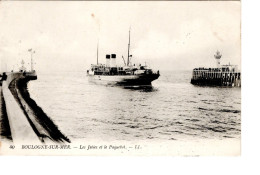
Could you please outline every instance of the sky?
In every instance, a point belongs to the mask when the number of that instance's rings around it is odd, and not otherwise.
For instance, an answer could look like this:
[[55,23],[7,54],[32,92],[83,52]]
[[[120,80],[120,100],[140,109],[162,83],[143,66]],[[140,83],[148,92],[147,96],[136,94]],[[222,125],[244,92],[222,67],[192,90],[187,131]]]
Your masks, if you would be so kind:
[[6,2],[0,1],[0,53],[1,67],[2,71],[9,71],[12,69],[19,69],[22,59],[26,62],[26,66],[30,68],[30,54],[27,50],[31,48],[36,52],[33,56],[35,63],[35,69],[39,71],[85,71],[90,68],[90,64],[96,63],[97,51],[97,44],[99,41],[99,63],[105,63],[105,54],[117,54],[117,65],[123,65],[122,54],[126,59],[128,44],[128,32],[131,27],[131,43],[130,52],[133,56],[133,63],[140,64],[146,63],[155,69],[164,70],[191,70],[196,67],[214,67],[215,63],[214,54],[218,49],[222,54],[221,64],[226,64],[231,63],[241,67],[240,20],[240,2],[226,1],[214,1],[186,2],[166,1],[162,2],[158,1],[142,2],[135,1],[123,2],[94,2],[80,1],[76,2],[56,1],[42,1]]

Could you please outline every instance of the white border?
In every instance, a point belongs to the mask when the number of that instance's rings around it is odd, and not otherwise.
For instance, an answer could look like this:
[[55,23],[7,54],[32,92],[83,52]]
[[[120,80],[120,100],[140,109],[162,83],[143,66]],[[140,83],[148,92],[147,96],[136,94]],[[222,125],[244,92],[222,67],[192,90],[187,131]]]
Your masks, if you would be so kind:
[[259,23],[259,11],[260,3],[256,0],[244,0],[242,3],[242,74],[243,78],[242,83],[242,153],[241,157],[233,157],[229,158],[225,157],[187,157],[124,157],[81,157],[25,157],[9,156],[0,157],[0,166],[1,174],[37,174],[39,175],[48,173],[53,174],[138,174],[211,174],[221,175],[226,174],[259,174],[259,153],[260,145],[258,140],[260,132],[259,131],[260,124],[259,120],[260,116],[259,111],[260,106],[259,99],[259,78],[258,67],[259,63],[260,39],[259,34],[260,30]]

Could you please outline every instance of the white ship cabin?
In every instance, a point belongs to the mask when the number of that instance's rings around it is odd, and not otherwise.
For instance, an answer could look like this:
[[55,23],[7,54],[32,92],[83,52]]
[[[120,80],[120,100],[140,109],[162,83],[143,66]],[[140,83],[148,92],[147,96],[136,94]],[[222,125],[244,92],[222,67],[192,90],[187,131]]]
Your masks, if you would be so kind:
[[151,69],[146,66],[140,64],[139,66],[134,65],[122,66],[117,66],[116,63],[116,54],[112,54],[110,55],[106,55],[106,64],[99,64],[101,63],[95,64],[91,64],[91,66],[90,70],[87,70],[87,74],[92,75],[132,75],[149,74],[153,74],[153,73],[152,69]]

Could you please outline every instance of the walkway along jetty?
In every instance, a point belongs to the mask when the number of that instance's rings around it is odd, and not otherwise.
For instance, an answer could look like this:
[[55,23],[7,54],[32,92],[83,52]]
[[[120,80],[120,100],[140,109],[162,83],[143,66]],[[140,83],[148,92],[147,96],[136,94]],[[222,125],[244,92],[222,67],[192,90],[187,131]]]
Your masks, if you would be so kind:
[[[27,71],[23,65],[24,63],[22,60],[22,66],[18,72],[2,73],[0,79],[2,85],[1,89],[2,99],[2,106],[1,119],[6,122],[1,124],[1,134],[1,138],[6,138],[17,144],[26,143],[47,143],[54,142],[58,143],[69,142],[71,141],[64,135],[61,132],[51,119],[44,112],[36,103],[32,98],[31,100],[27,87],[29,81],[37,79],[37,75],[35,70]],[[5,135],[2,133],[8,133]]]
[[195,85],[217,86],[237,87],[241,87],[241,73],[239,69],[238,71],[238,66],[229,64],[227,65],[220,65],[220,60],[222,56],[218,50],[214,56],[216,60],[217,64],[216,68],[206,68],[202,67],[193,69],[191,83]]

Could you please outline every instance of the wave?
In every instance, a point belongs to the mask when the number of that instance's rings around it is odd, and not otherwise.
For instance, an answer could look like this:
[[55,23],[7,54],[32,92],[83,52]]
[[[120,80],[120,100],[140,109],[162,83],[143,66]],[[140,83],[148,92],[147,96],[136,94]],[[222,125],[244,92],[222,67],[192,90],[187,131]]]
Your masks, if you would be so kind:
[[217,112],[224,112],[237,113],[241,113],[241,111],[239,110],[234,110],[224,109],[220,109],[222,110],[217,110]]

